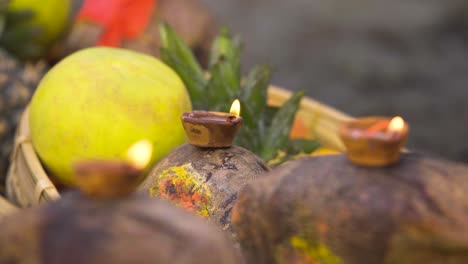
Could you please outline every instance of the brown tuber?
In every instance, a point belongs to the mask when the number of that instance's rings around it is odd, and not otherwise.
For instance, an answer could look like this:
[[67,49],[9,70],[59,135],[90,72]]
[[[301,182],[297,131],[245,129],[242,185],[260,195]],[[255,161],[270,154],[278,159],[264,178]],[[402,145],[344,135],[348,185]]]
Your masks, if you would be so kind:
[[168,200],[213,222],[224,230],[231,231],[231,214],[232,208],[237,199],[238,193],[246,184],[261,176],[268,169],[256,155],[245,149],[237,146],[226,148],[201,148],[186,144],[176,149],[156,164],[140,188],[147,194],[154,197],[161,197]]
[[69,193],[59,200],[38,208],[31,208],[1,219],[2,231],[0,235],[0,263],[19,263],[76,264],[81,263],[94,264],[103,264],[108,263],[117,264],[150,263],[168,264],[173,263],[214,263],[236,264],[240,262],[232,246],[219,231],[204,221],[165,202],[140,196],[133,196],[123,199],[89,199],[78,193]]
[[63,198],[38,208],[31,208],[2,219],[2,232],[0,232],[0,263],[20,263],[75,264],[82,263],[93,264],[168,263],[194,263],[214,263],[237,264],[240,260],[233,246],[219,230],[200,219],[163,201],[152,199],[142,195],[130,195],[139,182],[139,177],[150,160],[152,153],[152,145],[145,139],[132,145],[127,152],[127,160],[87,160],[79,161],[74,164],[74,170],[80,192],[75,191],[65,194]]
[[404,154],[401,161],[394,166],[386,168],[373,168],[359,167],[351,164],[344,155],[334,155],[309,158],[291,162],[272,172],[268,176],[254,182],[242,190],[233,211],[233,222],[234,228],[248,263],[311,263],[332,264],[336,263],[357,264],[372,264],[376,263],[393,264],[438,264],[442,263],[459,264],[468,264],[468,166],[413,154]]

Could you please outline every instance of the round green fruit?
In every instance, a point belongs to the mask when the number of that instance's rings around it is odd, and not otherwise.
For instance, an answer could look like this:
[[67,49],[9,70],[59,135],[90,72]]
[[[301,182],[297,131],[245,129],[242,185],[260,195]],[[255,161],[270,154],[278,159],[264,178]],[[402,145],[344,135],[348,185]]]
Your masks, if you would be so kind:
[[47,45],[58,38],[59,35],[63,33],[67,25],[71,11],[71,0],[49,0],[45,1],[33,0],[11,0],[8,5],[8,9],[15,11],[20,11],[29,10],[33,12],[34,16],[31,21],[27,22],[33,25],[40,26],[43,30],[43,34],[39,35],[37,41],[42,44]]
[[185,134],[179,118],[182,113],[191,110],[191,101],[183,83],[174,71],[156,58],[131,51],[121,49],[100,47],[86,49],[75,53],[61,61],[46,74],[35,93],[30,104],[30,127],[33,146],[44,164],[55,177],[66,185],[74,185],[72,170],[73,162],[83,159],[123,159],[128,148],[137,141],[145,139],[153,143],[153,154],[150,164],[159,159],[175,147],[185,142]]

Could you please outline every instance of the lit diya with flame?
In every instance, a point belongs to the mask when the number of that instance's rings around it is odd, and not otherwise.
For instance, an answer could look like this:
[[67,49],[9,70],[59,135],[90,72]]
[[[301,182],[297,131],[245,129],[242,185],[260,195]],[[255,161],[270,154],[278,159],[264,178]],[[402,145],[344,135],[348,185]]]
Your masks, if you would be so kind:
[[76,181],[80,191],[90,197],[105,198],[123,197],[132,192],[136,187],[145,168],[151,159],[153,146],[150,142],[146,140],[135,142],[127,151],[125,160],[88,160],[77,162],[75,166]]
[[213,148],[228,147],[232,146],[233,141],[239,130],[242,124],[242,117],[240,117],[240,103],[237,99],[232,103],[230,113],[206,111],[201,111],[197,110],[183,114],[181,119],[188,138],[189,143],[195,146]]
[[263,176],[268,168],[255,154],[244,148],[234,145],[233,141],[242,124],[242,117],[240,117],[240,100],[234,100],[229,113],[201,111],[194,111],[182,114],[181,120],[189,140],[189,144],[184,144],[173,150],[157,162],[139,188],[151,197],[157,197],[171,201],[172,203],[209,220],[225,231],[231,233],[232,229],[231,220],[232,209],[237,199],[238,192],[250,182]]
[[359,118],[345,123],[341,126],[340,135],[347,149],[348,158],[355,164],[367,166],[386,166],[396,163],[400,158],[400,151],[404,146],[408,137],[409,127],[407,123],[400,116],[392,118],[384,117],[369,117]]

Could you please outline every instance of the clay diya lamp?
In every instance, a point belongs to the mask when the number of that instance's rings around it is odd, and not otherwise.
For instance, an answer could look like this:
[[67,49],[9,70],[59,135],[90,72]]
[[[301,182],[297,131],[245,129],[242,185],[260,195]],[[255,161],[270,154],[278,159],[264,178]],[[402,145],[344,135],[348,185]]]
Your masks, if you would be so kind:
[[346,122],[340,127],[340,136],[347,149],[347,155],[350,160],[357,165],[370,166],[387,166],[398,162],[400,158],[400,153],[406,142],[408,136],[409,128],[408,124],[399,116],[393,118],[376,116],[374,117],[365,117]]
[[95,198],[111,198],[124,197],[134,191],[141,179],[140,177],[151,158],[152,154],[152,144],[146,140],[142,140],[132,145],[127,151],[126,160],[85,160],[76,163],[74,167],[77,185],[81,192],[88,197]]
[[202,147],[214,148],[231,147],[234,139],[238,132],[242,124],[242,117],[239,116],[240,112],[240,102],[236,99],[232,105],[229,113],[206,111],[197,111],[197,110],[183,114],[181,118],[185,130],[190,144],[195,146]]
[[201,111],[196,111],[185,113],[181,117],[189,142],[180,146],[169,153],[163,158],[157,162],[140,186],[140,190],[152,197],[157,197],[168,200],[175,204],[208,220],[227,233],[234,241],[236,240],[231,223],[232,210],[237,198],[238,192],[249,183],[262,177],[269,169],[255,154],[244,148],[232,143],[242,123],[242,119],[239,115],[240,111],[240,102],[236,99],[231,107],[230,113],[225,113]]

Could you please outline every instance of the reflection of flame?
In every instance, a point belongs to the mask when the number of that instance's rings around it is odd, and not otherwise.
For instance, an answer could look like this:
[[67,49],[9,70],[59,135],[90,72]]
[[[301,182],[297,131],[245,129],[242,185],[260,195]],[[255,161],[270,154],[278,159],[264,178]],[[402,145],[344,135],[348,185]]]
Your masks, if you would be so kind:
[[240,102],[237,98],[232,104],[230,109],[230,113],[237,116],[240,116]]
[[128,149],[127,153],[127,157],[130,162],[136,167],[140,169],[142,169],[149,163],[150,159],[151,159],[153,146],[152,145],[149,141],[145,140],[142,140],[135,143]]
[[398,132],[403,130],[405,124],[403,118],[399,116],[395,117],[394,117],[390,122],[388,126],[388,131],[391,132]]

